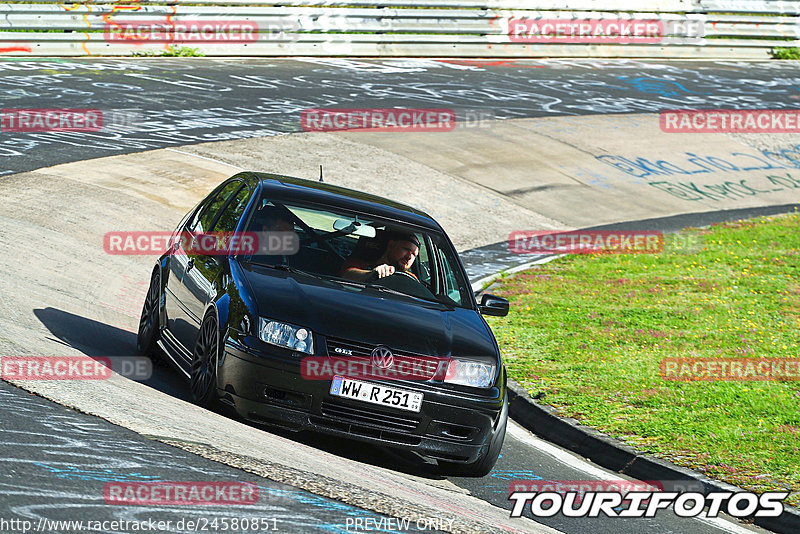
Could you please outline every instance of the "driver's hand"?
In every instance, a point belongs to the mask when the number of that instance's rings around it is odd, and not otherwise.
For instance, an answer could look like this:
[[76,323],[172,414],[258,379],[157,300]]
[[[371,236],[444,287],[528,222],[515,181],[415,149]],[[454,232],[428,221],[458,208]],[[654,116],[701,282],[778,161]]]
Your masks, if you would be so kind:
[[395,273],[395,267],[391,266],[387,264],[383,264],[374,268],[373,271],[377,274],[377,278],[381,278],[389,276]]

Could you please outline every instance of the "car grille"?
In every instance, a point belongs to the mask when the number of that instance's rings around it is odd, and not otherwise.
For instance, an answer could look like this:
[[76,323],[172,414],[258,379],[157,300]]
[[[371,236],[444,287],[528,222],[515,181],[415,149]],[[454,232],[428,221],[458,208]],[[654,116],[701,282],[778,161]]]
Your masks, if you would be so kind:
[[321,407],[322,414],[329,417],[334,417],[354,424],[371,425],[384,429],[402,432],[412,432],[417,429],[420,423],[419,419],[402,415],[383,413],[368,407],[358,407],[346,405],[335,401],[327,400],[322,402]]
[[415,418],[386,414],[364,407],[352,407],[333,401],[323,401],[321,408],[322,416],[310,416],[309,421],[313,424],[347,433],[356,436],[368,437],[385,441],[414,446],[421,444],[421,436],[411,434],[420,424],[419,420]]
[[[411,364],[409,368],[413,370],[411,379],[418,380],[430,380],[436,377],[438,370],[442,378],[447,366],[441,367],[439,363],[449,361],[449,358],[423,355],[391,349],[395,358],[395,367],[401,361]],[[328,355],[333,358],[369,360],[375,346],[333,338],[327,338]]]

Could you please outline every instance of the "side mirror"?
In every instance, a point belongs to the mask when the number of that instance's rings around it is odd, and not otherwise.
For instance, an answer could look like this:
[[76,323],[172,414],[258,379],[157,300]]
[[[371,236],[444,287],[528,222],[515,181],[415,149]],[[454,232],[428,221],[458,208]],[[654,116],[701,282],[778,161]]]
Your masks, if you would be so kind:
[[479,310],[481,314],[485,315],[502,317],[507,315],[509,311],[509,302],[504,298],[488,294],[482,294]]

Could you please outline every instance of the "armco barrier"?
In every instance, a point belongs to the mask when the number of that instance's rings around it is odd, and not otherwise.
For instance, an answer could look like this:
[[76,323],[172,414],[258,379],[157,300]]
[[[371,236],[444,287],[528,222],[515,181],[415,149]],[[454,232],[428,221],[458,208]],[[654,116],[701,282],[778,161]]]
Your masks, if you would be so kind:
[[[0,55],[31,56],[127,56],[137,52],[160,52],[172,45],[186,45],[210,56],[320,56],[525,57],[595,57],[766,58],[773,47],[800,46],[800,0],[513,0],[280,0],[272,2],[261,0],[78,0],[67,3],[44,1],[0,4]],[[658,24],[657,38],[637,39],[602,38],[593,40],[564,37],[545,39],[515,32],[515,28],[537,28],[547,22],[571,22],[576,26],[588,22],[612,27],[643,21]]]

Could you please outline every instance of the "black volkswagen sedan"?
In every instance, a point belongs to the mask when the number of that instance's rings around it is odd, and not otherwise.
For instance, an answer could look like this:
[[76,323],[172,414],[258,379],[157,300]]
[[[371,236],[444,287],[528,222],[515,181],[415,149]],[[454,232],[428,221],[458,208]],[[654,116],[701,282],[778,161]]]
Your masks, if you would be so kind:
[[248,421],[296,430],[310,430],[380,445],[408,449],[437,460],[444,473],[465,476],[484,476],[490,471],[498,458],[505,434],[508,408],[505,371],[495,338],[482,315],[506,315],[509,302],[486,294],[478,304],[454,247],[442,228],[427,214],[383,198],[323,183],[271,174],[243,172],[223,182],[183,218],[153,271],[139,326],[138,347],[141,352],[166,359],[187,378],[193,401],[201,405],[226,404]]

